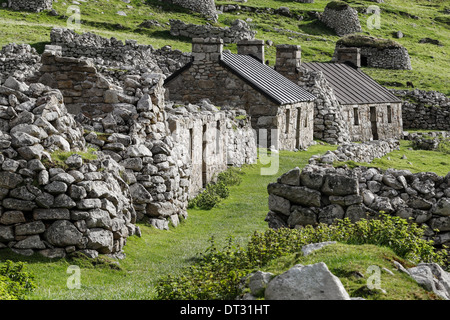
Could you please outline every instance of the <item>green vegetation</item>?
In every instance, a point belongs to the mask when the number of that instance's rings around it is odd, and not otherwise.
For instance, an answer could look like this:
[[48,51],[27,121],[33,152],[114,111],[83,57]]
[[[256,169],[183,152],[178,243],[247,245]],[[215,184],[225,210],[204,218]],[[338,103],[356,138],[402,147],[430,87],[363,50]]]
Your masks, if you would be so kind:
[[[241,279],[253,270],[260,269],[272,263],[267,269],[273,272],[274,265],[277,274],[286,271],[287,266],[292,266],[298,263],[298,259],[302,257],[301,248],[307,244],[326,241],[335,241],[353,245],[351,249],[342,245],[340,250],[353,251],[349,258],[339,256],[338,269],[349,268],[344,274],[340,269],[337,275],[346,278],[350,296],[360,296],[359,288],[365,287],[361,281],[350,280],[352,272],[358,272],[353,265],[360,257],[358,245],[373,245],[390,248],[394,254],[390,254],[392,260],[401,258],[416,262],[435,262],[443,266],[446,256],[446,251],[436,251],[431,242],[422,239],[424,229],[418,228],[416,224],[411,224],[402,218],[385,215],[381,215],[380,219],[368,220],[362,220],[353,224],[348,219],[338,220],[331,226],[320,224],[316,227],[308,226],[300,230],[296,229],[280,229],[254,233],[245,248],[234,244],[230,238],[226,246],[220,251],[212,239],[211,245],[205,252],[198,263],[186,269],[181,275],[174,277],[169,275],[161,279],[158,283],[158,298],[163,299],[187,300],[204,299],[233,299],[241,293],[239,287]],[[374,295],[368,294],[364,298],[371,299],[383,298],[378,294]],[[366,256],[370,266],[375,262],[370,257]],[[284,259],[281,263],[276,259],[289,256],[288,260]],[[349,282],[357,282],[357,286],[349,285]],[[335,251],[331,248],[334,257],[338,256]]]
[[92,148],[88,148],[88,150],[84,152],[80,151],[67,151],[57,150],[51,153],[51,157],[52,161],[51,162],[47,160],[43,160],[43,164],[48,167],[56,167],[65,168],[69,167],[64,162],[72,155],[76,154],[80,155],[83,160],[86,161],[95,160],[97,159],[97,155],[95,153],[96,149]]
[[349,35],[345,36],[336,42],[337,45],[343,45],[349,47],[353,46],[360,47],[370,47],[380,49],[397,48],[402,46],[400,44],[390,39],[381,39],[369,36],[362,35],[358,34]]
[[361,163],[353,161],[341,162],[335,162],[333,166],[339,166],[346,165],[351,168],[358,166],[375,167],[385,170],[389,168],[402,169],[410,170],[412,173],[432,171],[442,176],[446,176],[450,170],[450,161],[446,152],[438,151],[414,150],[413,145],[411,141],[400,141],[400,149],[392,152],[381,158],[376,159],[370,163]]
[[[365,13],[367,7],[375,3],[369,1],[349,0],[345,2],[358,10],[363,34],[391,41],[395,32],[401,30],[405,37],[394,40],[408,49],[410,56],[413,70],[388,70],[373,68],[361,69],[382,84],[390,88],[407,88],[406,81],[412,81],[417,89],[436,90],[446,94],[450,94],[449,67],[450,30],[448,23],[448,15],[444,13],[449,1],[441,0],[431,2],[427,0],[394,0],[377,3],[381,11],[381,29],[368,29],[366,22],[371,14]],[[179,19],[188,23],[207,24],[206,20],[199,15],[177,6],[165,4],[157,0],[131,0],[132,9],[128,9],[122,0],[110,0],[108,1],[92,1],[82,2],[79,6],[81,13],[81,29],[76,32],[93,32],[107,38],[114,37],[120,40],[133,39],[142,44],[150,44],[157,48],[169,45],[186,53],[191,50],[190,39],[170,36],[169,19]],[[275,60],[275,44],[302,44],[302,61],[311,62],[323,62],[330,61],[334,51],[335,44],[340,38],[322,24],[312,13],[323,11],[329,0],[317,0],[312,3],[300,3],[292,1],[266,0],[249,0],[241,6],[277,9],[281,6],[288,7],[294,16],[290,17],[274,14],[242,11],[220,14],[217,26],[228,26],[237,18],[248,21],[252,28],[256,30],[258,39],[273,41],[274,46],[266,46],[266,59],[273,64]],[[17,12],[0,7],[0,46],[11,42],[29,43],[41,52],[48,41],[52,27],[67,27],[67,19],[72,13],[67,11],[70,4],[60,1],[53,5],[59,16],[52,16],[46,12],[37,13]],[[431,44],[419,44],[419,40],[427,37],[440,40],[443,46],[438,46]],[[160,25],[150,28],[138,27],[142,22],[149,19],[158,21]],[[235,52],[237,45],[229,45],[225,47]],[[118,10],[126,12],[127,16],[116,15]],[[216,4],[227,4],[231,2],[217,0]],[[7,0],[0,0],[1,4]]]
[[218,177],[216,182],[211,183],[207,185],[205,189],[201,192],[193,199],[189,201],[188,208],[197,208],[205,210],[209,210],[219,204],[222,199],[227,199],[230,193],[228,186],[235,186],[240,184],[243,179],[239,176],[243,173],[237,168],[232,167],[227,170],[223,172],[219,173]]
[[21,262],[15,263],[9,260],[2,264],[0,264],[0,300],[21,300],[25,299],[26,295],[30,293],[36,286],[34,280],[35,276],[31,273],[28,272],[25,263]]

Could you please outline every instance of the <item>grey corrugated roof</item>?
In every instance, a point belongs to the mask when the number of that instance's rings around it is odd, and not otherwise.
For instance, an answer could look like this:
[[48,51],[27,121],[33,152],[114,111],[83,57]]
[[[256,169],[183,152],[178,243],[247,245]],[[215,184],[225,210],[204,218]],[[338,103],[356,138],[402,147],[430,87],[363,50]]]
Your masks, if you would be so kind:
[[269,97],[274,101],[281,105],[306,101],[312,101],[316,99],[314,95],[310,93],[268,66],[254,58],[248,55],[241,55],[223,52],[222,57],[222,61],[225,66],[262,93]]
[[342,104],[354,104],[377,103],[388,103],[401,102],[401,100],[391,93],[384,87],[379,84],[363,72],[355,69],[343,63],[302,63],[302,66],[309,70],[318,71],[322,71],[325,77],[331,85],[338,100]]

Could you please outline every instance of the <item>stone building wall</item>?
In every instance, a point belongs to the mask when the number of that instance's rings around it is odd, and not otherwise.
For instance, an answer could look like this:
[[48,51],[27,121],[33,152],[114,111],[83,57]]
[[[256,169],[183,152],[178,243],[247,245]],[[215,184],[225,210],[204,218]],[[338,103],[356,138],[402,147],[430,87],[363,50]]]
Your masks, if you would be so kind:
[[348,124],[349,132],[352,141],[384,140],[390,138],[401,139],[403,135],[402,104],[399,103],[382,104],[343,105],[342,108],[344,120]]
[[212,19],[213,21],[217,21],[218,17],[214,0],[161,0],[164,2],[172,3],[191,10],[195,12],[198,12]]
[[252,30],[245,21],[237,19],[232,23],[231,27],[214,27],[210,25],[202,25],[188,24],[180,20],[170,20],[170,25],[171,27],[170,32],[172,36],[179,36],[191,38],[217,38],[221,39],[226,43],[236,43],[242,40],[253,40],[257,32]]
[[81,59],[62,56],[61,46],[46,46],[46,50],[42,55],[42,66],[36,76],[39,82],[43,83],[53,88],[60,90],[64,97],[64,101],[70,113],[75,114],[82,112],[88,113],[93,115],[97,112],[103,113],[112,111],[112,104],[120,102],[113,99],[113,86],[101,75],[97,71],[91,60]]
[[207,184],[215,181],[219,173],[226,170],[230,166],[240,166],[256,162],[256,151],[255,136],[248,119],[235,119],[239,115],[245,115],[245,110],[219,110],[204,99],[199,105],[178,105],[166,106],[170,131],[174,140],[180,147],[177,152],[179,156],[179,160],[185,163],[189,163],[189,169],[191,173],[189,196],[193,197]]
[[[139,228],[135,227],[136,215],[131,201],[130,190],[119,174],[124,169],[118,163],[102,154],[97,154],[97,159],[90,161],[83,160],[76,152],[87,152],[82,128],[78,126],[72,115],[67,112],[60,92],[38,83],[28,85],[13,78],[9,78],[4,86],[0,86],[1,123],[0,190],[0,249],[8,247],[19,254],[31,255],[36,251],[48,258],[61,257],[76,251],[81,251],[93,257],[99,253],[110,254],[120,257],[128,235],[139,234]],[[57,165],[51,155],[52,151],[75,152],[62,164]]]
[[35,12],[40,12],[44,10],[51,10],[52,8],[52,4],[53,0],[8,0],[8,7],[14,10],[18,11],[23,10]]
[[[312,103],[304,102],[292,105],[278,105],[220,64],[219,59],[222,51],[223,41],[219,39],[207,39],[193,39],[193,61],[189,68],[183,70],[175,77],[166,83],[169,99],[178,103],[190,102],[197,103],[204,99],[209,99],[217,106],[239,108],[244,109],[251,118],[252,127],[256,130],[263,129],[267,130],[267,136],[257,134],[257,143],[265,147],[275,146],[282,149],[306,148],[312,141],[312,135],[308,133],[312,130]],[[286,115],[289,111],[290,126],[286,131]],[[302,110],[301,115],[297,116],[298,108]],[[299,129],[297,126],[297,121],[303,124]],[[260,136],[265,138],[260,141]],[[276,129],[273,133],[271,129]],[[299,136],[297,133],[300,129]]]
[[[269,211],[266,220],[271,228],[287,227],[296,228],[307,225],[315,225],[319,223],[331,224],[337,219],[349,218],[353,222],[363,219],[373,219],[379,217],[381,211],[413,221],[426,228],[425,237],[434,241],[435,245],[439,247],[450,244],[450,175],[442,177],[430,172],[419,173],[413,174],[406,170],[399,170],[389,169],[385,171],[376,168],[358,167],[354,169],[335,168],[331,165],[309,165],[302,170],[296,168],[289,171],[278,178],[277,182],[268,185],[269,201]],[[433,231],[438,228],[438,232]]]
[[314,102],[314,138],[333,144],[340,144],[351,141],[348,123],[344,117],[344,107],[341,106],[333,92],[333,90],[328,82],[321,72],[310,71],[304,68],[300,68],[297,77],[297,83],[318,98]]

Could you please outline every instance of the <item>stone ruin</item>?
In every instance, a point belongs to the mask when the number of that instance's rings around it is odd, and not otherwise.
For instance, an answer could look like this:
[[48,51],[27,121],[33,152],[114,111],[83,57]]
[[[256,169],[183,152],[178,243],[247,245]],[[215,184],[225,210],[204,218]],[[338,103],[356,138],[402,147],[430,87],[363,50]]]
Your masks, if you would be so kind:
[[358,12],[346,3],[342,1],[332,1],[327,4],[319,20],[324,23],[328,27],[334,30],[338,36],[344,36],[344,35],[362,32],[362,30],[358,16]]
[[361,63],[361,67],[368,67],[389,69],[412,70],[411,62],[409,54],[406,48],[397,42],[390,40],[376,38],[371,36],[355,35],[349,35],[342,38],[336,42],[336,46],[333,58],[333,61],[338,60],[338,49],[355,47],[360,49]]
[[[188,200],[230,165],[238,166],[256,161],[255,135],[243,110],[220,110],[205,101],[198,105],[174,105],[164,100],[163,75],[154,73],[127,76],[123,80],[123,87],[114,85],[101,75],[89,59],[62,56],[62,47],[48,45],[41,58],[40,71],[30,78],[38,81],[25,83],[9,76],[0,87],[1,165],[0,175],[4,178],[0,185],[2,205],[0,213],[0,247],[8,247],[19,254],[30,255],[36,252],[48,257],[62,257],[78,250],[94,258],[98,253],[121,257],[128,236],[141,233],[135,223],[140,220],[161,229],[168,229],[169,225],[177,226],[180,220],[185,219]],[[61,153],[69,157],[56,163],[55,157]],[[73,106],[80,103],[78,110]]]
[[46,10],[51,10],[52,8],[52,4],[53,0],[8,0],[8,7],[14,10],[19,11],[23,10],[27,11],[36,12],[40,12]]
[[161,1],[175,4],[193,11],[200,13],[209,18],[215,22],[217,22],[218,18],[218,14],[216,8],[214,0],[159,0]]
[[180,20],[170,20],[170,32],[172,36],[179,36],[191,38],[218,38],[222,39],[224,43],[236,43],[242,40],[253,40],[256,34],[256,31],[251,30],[250,26],[244,21],[237,18],[232,24],[231,27],[216,27],[209,25],[202,25],[188,24]]

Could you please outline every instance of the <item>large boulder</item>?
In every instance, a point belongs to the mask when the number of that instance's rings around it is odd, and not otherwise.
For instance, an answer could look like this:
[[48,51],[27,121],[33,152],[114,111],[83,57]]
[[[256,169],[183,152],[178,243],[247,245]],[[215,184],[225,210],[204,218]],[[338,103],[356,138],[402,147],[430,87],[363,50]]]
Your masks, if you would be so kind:
[[270,300],[350,300],[349,295],[338,278],[331,273],[325,263],[321,262],[315,264],[306,266],[300,265],[296,265],[290,269],[269,282],[265,291],[265,299]]
[[444,271],[440,266],[435,263],[422,263],[414,267],[407,270],[410,275],[422,286],[427,290],[433,292],[442,298],[446,300],[450,300],[450,273]]

